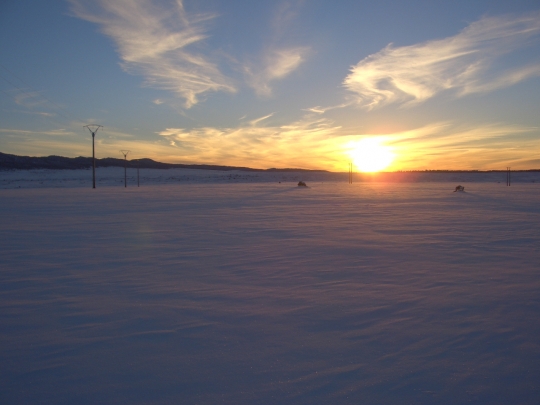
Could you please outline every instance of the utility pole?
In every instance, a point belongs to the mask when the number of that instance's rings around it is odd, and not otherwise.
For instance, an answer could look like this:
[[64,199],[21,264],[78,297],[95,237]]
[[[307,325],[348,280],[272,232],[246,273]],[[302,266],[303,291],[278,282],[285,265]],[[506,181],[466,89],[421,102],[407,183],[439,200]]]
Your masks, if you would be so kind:
[[127,156],[130,152],[130,150],[121,150],[121,152],[124,156],[125,160],[125,187],[127,187]]
[[90,125],[83,126],[85,127],[89,130],[92,135],[92,158],[93,178],[93,186],[94,190],[96,188],[95,179],[95,152],[94,141],[95,135],[101,127],[102,129],[103,127],[104,126],[92,124]]

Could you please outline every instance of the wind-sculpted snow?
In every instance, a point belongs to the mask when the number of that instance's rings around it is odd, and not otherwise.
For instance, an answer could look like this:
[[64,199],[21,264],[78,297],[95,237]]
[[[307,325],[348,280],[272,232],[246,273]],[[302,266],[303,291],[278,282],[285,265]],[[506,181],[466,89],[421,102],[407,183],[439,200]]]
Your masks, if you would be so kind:
[[[296,187],[296,183],[219,181],[179,182],[125,188],[118,181],[97,189],[75,186],[0,190],[0,404],[368,404],[538,404],[540,400],[540,248],[540,185],[529,180],[506,187],[504,173],[498,179],[463,182],[354,183],[306,180],[308,187]],[[453,193],[456,184],[465,185],[465,192]]]

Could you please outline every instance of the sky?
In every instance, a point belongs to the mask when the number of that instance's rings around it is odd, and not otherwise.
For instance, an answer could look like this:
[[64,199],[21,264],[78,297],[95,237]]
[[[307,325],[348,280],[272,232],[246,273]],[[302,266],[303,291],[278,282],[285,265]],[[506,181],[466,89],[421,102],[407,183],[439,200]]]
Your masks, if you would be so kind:
[[96,157],[123,157],[120,150],[130,150],[129,159],[148,157],[163,162],[229,165],[257,168],[297,168],[347,171],[350,161],[356,170],[369,170],[365,163],[383,170],[491,170],[540,169],[540,1],[351,1],[145,0],[5,0],[0,3],[0,152],[34,156],[92,156],[92,138],[85,124],[104,125],[96,134]]

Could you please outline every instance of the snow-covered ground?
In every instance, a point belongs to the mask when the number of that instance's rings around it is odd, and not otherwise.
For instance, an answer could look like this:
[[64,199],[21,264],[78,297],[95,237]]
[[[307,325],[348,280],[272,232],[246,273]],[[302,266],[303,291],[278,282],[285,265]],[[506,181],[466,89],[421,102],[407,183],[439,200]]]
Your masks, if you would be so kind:
[[[262,172],[233,170],[229,171],[184,169],[139,169],[139,185],[174,184],[226,183],[297,182],[301,180],[308,182],[348,182],[348,173],[314,172]],[[41,170],[26,170],[0,171],[0,189],[22,188],[77,187],[92,187],[92,170]],[[450,173],[418,172],[404,172],[406,173],[354,174],[354,182],[456,182],[456,185],[461,183],[486,182],[506,184],[506,172]],[[124,169],[118,167],[96,168],[96,187],[124,186]],[[540,172],[513,172],[511,176],[512,184],[521,183],[540,183]],[[137,170],[131,168],[126,171],[128,186],[137,186]]]
[[[403,182],[359,182],[347,185],[347,175],[301,174],[310,188],[295,187],[300,174],[189,171],[141,171],[141,187],[123,187],[123,169],[100,169],[98,188],[91,190],[91,171],[50,174],[41,180],[14,171],[0,174],[0,203],[0,404],[23,404],[540,404],[540,181],[528,172],[507,188],[504,173]],[[465,186],[464,193],[452,192],[457,183]],[[228,179],[229,175],[262,177]]]

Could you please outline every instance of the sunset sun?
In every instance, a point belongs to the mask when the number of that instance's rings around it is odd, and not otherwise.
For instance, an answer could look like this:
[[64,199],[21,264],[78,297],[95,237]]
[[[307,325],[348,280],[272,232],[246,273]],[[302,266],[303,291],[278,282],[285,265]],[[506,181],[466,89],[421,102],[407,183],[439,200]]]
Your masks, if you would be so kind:
[[375,172],[383,170],[391,164],[395,156],[390,147],[386,146],[379,140],[375,138],[365,138],[351,145],[349,153],[352,159],[354,165],[360,172]]

